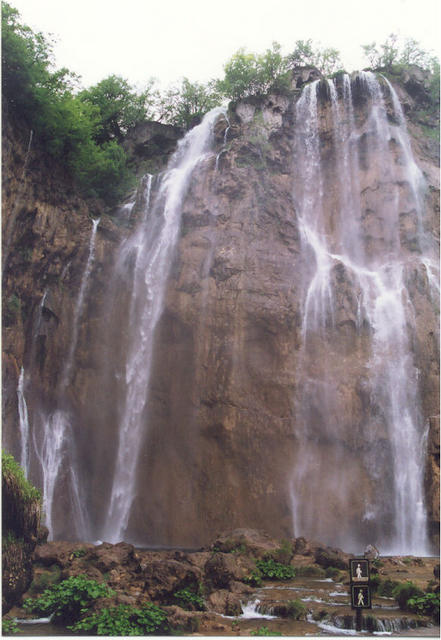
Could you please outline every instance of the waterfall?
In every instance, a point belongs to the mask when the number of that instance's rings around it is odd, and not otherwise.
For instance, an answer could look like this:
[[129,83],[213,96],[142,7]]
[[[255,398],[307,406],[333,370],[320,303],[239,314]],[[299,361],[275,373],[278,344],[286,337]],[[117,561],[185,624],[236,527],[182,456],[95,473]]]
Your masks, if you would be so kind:
[[[55,525],[54,510],[54,498],[62,472],[67,483],[70,497],[70,507],[75,524],[75,528],[80,539],[89,539],[87,518],[84,512],[85,508],[82,493],[80,478],[78,474],[78,463],[75,439],[72,424],[72,417],[69,411],[58,406],[52,413],[40,412],[35,416],[35,425],[33,431],[33,445],[40,469],[43,491],[43,507],[46,517],[45,523],[49,531],[49,539],[53,538]],[[64,402],[64,397],[69,384],[77,345],[81,318],[90,280],[90,276],[95,256],[95,240],[100,219],[93,219],[89,243],[87,260],[82,276],[79,290],[73,313],[72,324],[72,334],[67,355],[63,366],[57,391],[59,405]],[[37,324],[41,323],[41,310]],[[40,306],[44,305],[45,295]]]
[[72,336],[67,357],[64,366],[61,378],[60,387],[61,392],[64,392],[68,385],[78,340],[78,336],[84,303],[89,283],[91,270],[93,265],[95,253],[95,244],[97,229],[101,218],[92,219],[92,230],[89,242],[89,246],[88,257],[81,281],[79,292],[74,310],[72,326]]
[[180,142],[165,171],[162,175],[153,202],[151,196],[151,177],[144,182],[144,214],[133,234],[121,246],[116,267],[122,279],[130,273],[132,287],[127,321],[128,347],[125,365],[124,399],[120,408],[118,442],[114,474],[107,517],[101,537],[111,542],[122,540],[125,534],[136,489],[136,476],[139,452],[145,436],[145,412],[148,400],[154,333],[163,309],[165,293],[173,255],[179,235],[183,203],[195,168],[210,152],[213,135],[213,128],[220,114],[224,114],[224,109],[216,108],[206,115],[200,125],[190,130]]
[[[411,348],[415,332],[414,308],[405,282],[408,270],[424,264],[430,286],[434,279],[430,244],[424,232],[424,179],[414,160],[401,108],[393,87],[385,81],[394,113],[394,124],[389,123],[382,86],[373,74],[365,71],[352,81],[346,74],[337,85],[336,80],[318,81],[306,86],[296,106],[295,157],[297,173],[293,190],[301,236],[303,297],[302,340],[298,363],[297,421],[297,456],[291,484],[294,534],[333,541],[357,552],[372,539],[386,553],[426,554],[428,550],[424,498],[425,429],[420,408],[418,373]],[[400,234],[400,213],[413,210],[415,234],[410,238]],[[355,125],[352,86],[364,95],[366,115]],[[364,505],[362,522],[351,521],[351,505]],[[370,190],[377,190],[377,210],[369,199]],[[396,147],[397,161],[393,154],[392,141]]]
[[24,472],[25,478],[28,478],[29,472],[29,435],[30,431],[28,409],[24,393],[25,385],[25,378],[24,369],[22,366],[21,368],[17,390],[17,394],[19,418],[19,424],[21,447],[20,464]]

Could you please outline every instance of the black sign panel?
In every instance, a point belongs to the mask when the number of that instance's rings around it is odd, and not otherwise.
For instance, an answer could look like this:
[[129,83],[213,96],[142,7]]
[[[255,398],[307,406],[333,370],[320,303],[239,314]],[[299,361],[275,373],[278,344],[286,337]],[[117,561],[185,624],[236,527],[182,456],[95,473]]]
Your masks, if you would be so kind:
[[369,583],[370,573],[369,560],[362,558],[354,558],[349,561],[350,565],[350,577],[351,583],[357,584],[362,583]]
[[361,585],[351,584],[351,605],[353,609],[368,609],[372,608],[371,597],[370,589],[368,585]]

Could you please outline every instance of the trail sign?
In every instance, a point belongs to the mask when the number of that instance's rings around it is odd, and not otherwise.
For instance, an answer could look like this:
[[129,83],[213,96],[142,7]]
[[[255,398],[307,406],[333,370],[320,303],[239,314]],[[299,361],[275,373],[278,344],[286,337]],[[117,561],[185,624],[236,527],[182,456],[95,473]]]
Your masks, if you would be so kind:
[[372,608],[370,588],[368,585],[359,585],[351,584],[351,605],[353,609],[368,609]]
[[350,582],[356,584],[369,583],[370,575],[370,571],[369,560],[362,558],[354,558],[349,560],[350,578]]

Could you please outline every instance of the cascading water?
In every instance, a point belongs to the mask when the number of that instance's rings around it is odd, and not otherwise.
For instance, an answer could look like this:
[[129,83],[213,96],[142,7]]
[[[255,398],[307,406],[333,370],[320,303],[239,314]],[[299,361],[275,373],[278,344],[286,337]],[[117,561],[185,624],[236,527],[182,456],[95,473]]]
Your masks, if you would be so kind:
[[[34,452],[39,464],[39,473],[42,479],[43,497],[43,507],[46,518],[45,524],[49,530],[49,540],[53,537],[55,528],[54,515],[54,499],[61,472],[65,475],[64,481],[70,496],[70,508],[75,522],[76,534],[79,539],[89,539],[88,520],[84,512],[85,507],[78,470],[78,463],[75,439],[73,431],[71,415],[68,410],[58,407],[49,415],[44,411],[39,411],[35,416],[32,434],[32,440]],[[74,310],[72,322],[72,335],[56,393],[60,407],[64,400],[64,396],[69,384],[78,340],[79,326],[89,285],[91,272],[94,260],[96,235],[100,219],[93,219],[92,224],[92,230],[89,242],[88,256],[81,280],[80,287]],[[41,321],[39,317],[37,324]]]
[[122,404],[119,421],[118,445],[108,513],[101,537],[111,542],[122,540],[125,534],[136,489],[136,476],[139,451],[145,436],[145,412],[148,401],[149,385],[152,361],[154,333],[163,309],[165,292],[172,260],[180,229],[182,207],[194,169],[210,153],[214,124],[225,109],[217,108],[206,114],[201,124],[190,130],[179,143],[166,171],[162,175],[153,202],[151,196],[152,180],[149,176],[145,183],[144,214],[135,233],[122,244],[117,262],[116,277],[126,281],[131,277],[131,291],[128,318],[128,344]]
[[[411,347],[415,330],[414,311],[406,283],[406,273],[423,266],[428,271],[435,261],[424,228],[423,176],[414,161],[398,97],[389,83],[383,85],[391,100],[394,124],[389,123],[382,86],[373,74],[364,72],[353,81],[345,74],[338,89],[335,81],[317,81],[306,87],[296,106],[295,156],[297,173],[294,192],[302,241],[304,296],[297,404],[298,443],[296,463],[292,481],[292,509],[295,534],[331,541],[356,551],[372,540],[385,552],[424,554],[428,551],[424,496],[425,426],[421,417],[417,370]],[[352,90],[354,85],[366,103],[366,118],[355,125]],[[400,215],[409,208],[413,213],[415,231],[411,239],[400,233]],[[351,521],[351,505],[364,505],[363,522]],[[374,211],[368,198],[371,190],[377,191],[378,210]],[[350,374],[354,362],[361,368],[362,374]],[[342,424],[348,412],[353,423]]]
[[20,373],[17,390],[17,394],[19,418],[19,423],[21,446],[20,464],[24,472],[25,478],[28,478],[29,472],[29,435],[30,431],[29,422],[29,417],[27,405],[24,392],[25,392],[25,374],[24,369],[22,366]]

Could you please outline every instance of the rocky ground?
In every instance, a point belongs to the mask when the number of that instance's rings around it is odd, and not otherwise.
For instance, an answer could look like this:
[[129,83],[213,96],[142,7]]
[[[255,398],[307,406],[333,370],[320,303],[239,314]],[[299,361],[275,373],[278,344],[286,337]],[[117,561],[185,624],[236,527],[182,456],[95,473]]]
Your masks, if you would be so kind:
[[[172,632],[187,635],[267,635],[273,633],[290,636],[337,634],[355,628],[355,615],[350,606],[348,563],[350,556],[342,551],[300,538],[282,541],[273,540],[265,534],[251,530],[240,529],[218,537],[209,547],[199,550],[143,550],[126,543],[97,545],[65,542],[51,542],[37,546],[34,555],[34,580],[24,597],[36,597],[49,585],[71,576],[84,575],[108,584],[115,592],[113,598],[96,602],[97,609],[118,604],[138,606],[149,600],[165,609]],[[394,599],[374,596],[372,610],[364,611],[364,632],[400,635],[411,629],[413,634],[437,635],[439,630],[430,618],[401,611]],[[424,590],[430,585],[430,591],[439,590],[439,560],[435,558],[381,557],[372,563],[375,580],[411,581]],[[256,562],[270,558],[284,566],[295,567],[296,576],[287,580],[257,579]],[[56,635],[64,632],[55,626],[22,624],[22,633],[34,635]],[[199,595],[201,604],[182,602],[176,594],[183,590]],[[22,619],[30,616],[21,607],[14,607],[7,616]]]

